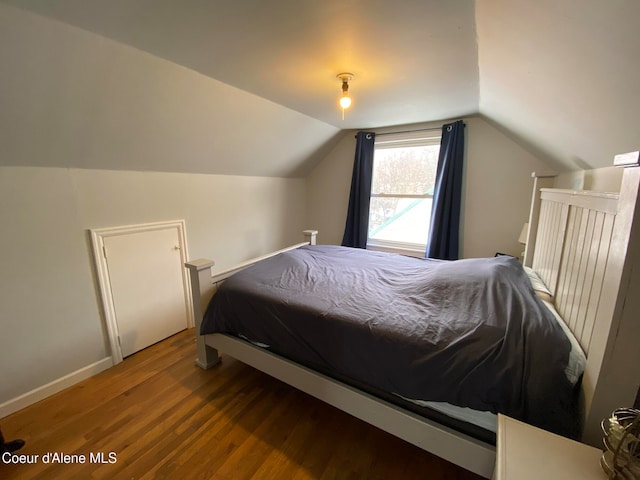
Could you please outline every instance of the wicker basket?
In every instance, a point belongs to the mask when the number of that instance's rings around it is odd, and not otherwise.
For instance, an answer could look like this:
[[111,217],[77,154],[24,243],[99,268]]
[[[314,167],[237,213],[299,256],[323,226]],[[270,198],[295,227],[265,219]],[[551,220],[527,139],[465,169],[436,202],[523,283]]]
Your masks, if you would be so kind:
[[640,410],[634,409],[618,409],[613,412],[611,417],[602,421],[603,438],[605,450],[601,458],[601,465],[610,479],[629,480],[640,480]]

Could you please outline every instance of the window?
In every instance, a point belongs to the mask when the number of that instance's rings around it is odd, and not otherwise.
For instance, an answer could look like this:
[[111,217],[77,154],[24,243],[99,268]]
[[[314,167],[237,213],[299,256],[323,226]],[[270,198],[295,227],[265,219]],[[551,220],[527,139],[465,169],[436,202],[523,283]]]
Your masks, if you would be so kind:
[[375,146],[367,248],[387,250],[396,250],[424,255],[428,236],[440,143],[441,134],[439,130],[381,135],[376,137]]

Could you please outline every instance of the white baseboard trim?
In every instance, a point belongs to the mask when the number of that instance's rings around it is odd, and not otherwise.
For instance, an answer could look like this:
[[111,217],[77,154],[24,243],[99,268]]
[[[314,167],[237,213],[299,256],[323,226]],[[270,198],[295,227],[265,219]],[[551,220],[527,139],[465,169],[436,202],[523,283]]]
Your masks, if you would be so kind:
[[1,419],[19,410],[33,404],[97,374],[113,366],[113,361],[111,357],[107,357],[53,381],[47,384],[0,404],[0,419]]

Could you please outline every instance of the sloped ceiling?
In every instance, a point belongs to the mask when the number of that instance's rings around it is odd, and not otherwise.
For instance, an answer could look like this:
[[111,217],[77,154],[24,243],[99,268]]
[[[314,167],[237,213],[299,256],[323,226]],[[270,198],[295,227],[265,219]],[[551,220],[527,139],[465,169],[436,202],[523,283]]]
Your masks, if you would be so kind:
[[536,0],[479,0],[476,5],[480,72],[480,112],[559,170],[574,170],[611,166],[614,154],[640,150],[640,129],[637,118],[640,107],[640,36],[637,31],[640,18],[640,3],[636,0]]
[[[5,0],[10,3],[102,35],[171,61],[339,128],[362,128],[434,120],[476,112],[478,108],[478,71],[473,0],[426,1],[422,0],[405,0],[398,2],[383,0],[211,0]],[[337,106],[340,84],[336,74],[347,71],[355,74],[351,89],[354,99],[354,107],[342,122]]]
[[[0,0],[6,3],[103,36],[187,68],[228,86],[270,102],[268,120],[261,127],[269,131],[282,115],[303,119],[310,134],[298,136],[299,127],[291,137],[291,149],[304,140],[306,152],[324,152],[340,130],[396,125],[455,118],[478,113],[558,170],[610,166],[613,154],[640,148],[640,130],[633,123],[640,106],[637,87],[640,83],[640,37],[637,33],[640,5],[636,0],[545,0],[534,2],[527,0],[404,0],[400,3],[381,0],[269,0],[204,1],[193,0]],[[350,88],[355,102],[343,121],[336,103],[340,86],[335,74],[344,71],[356,74]],[[299,153],[277,171],[288,175],[302,171],[292,163],[304,161]],[[253,174],[268,174],[256,167]]]

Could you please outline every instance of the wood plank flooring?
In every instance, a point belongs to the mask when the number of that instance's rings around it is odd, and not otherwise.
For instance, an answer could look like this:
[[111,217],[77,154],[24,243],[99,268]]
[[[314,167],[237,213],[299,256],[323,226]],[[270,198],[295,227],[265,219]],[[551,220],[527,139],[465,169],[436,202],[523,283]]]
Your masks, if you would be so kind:
[[[32,464],[0,463],[0,479],[219,479],[436,479],[469,480],[482,478],[440,459],[224,355],[222,364],[206,372],[194,365],[195,345],[193,330],[187,330],[133,355],[120,364],[49,398],[0,420],[6,439],[23,438],[27,445],[16,454],[39,458]],[[86,456],[84,463],[77,456],[74,463],[61,463],[61,454]],[[48,452],[49,464],[42,460]]]

